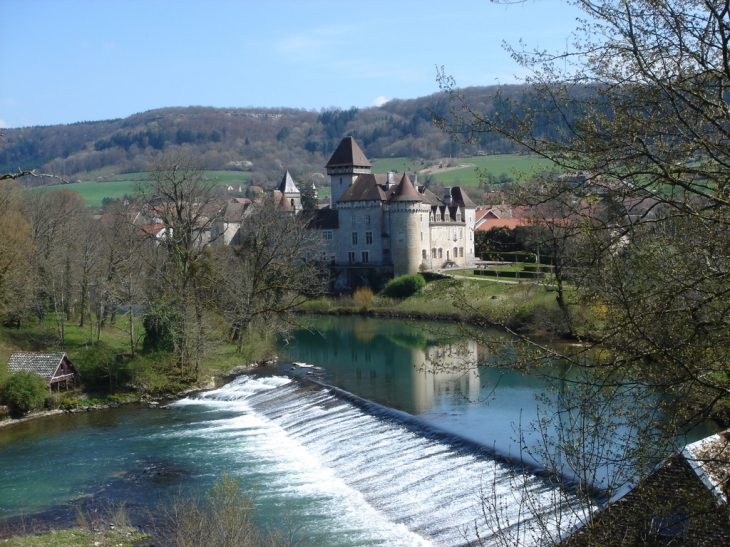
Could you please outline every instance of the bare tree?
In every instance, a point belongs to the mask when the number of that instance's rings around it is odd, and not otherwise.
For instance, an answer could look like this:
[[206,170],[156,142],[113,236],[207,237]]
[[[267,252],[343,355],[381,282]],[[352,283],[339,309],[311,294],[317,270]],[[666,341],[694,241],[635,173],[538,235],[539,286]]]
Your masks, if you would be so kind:
[[573,354],[563,355],[538,346],[521,361],[527,368],[560,360],[591,374],[579,378],[582,385],[621,390],[636,387],[661,394],[652,403],[673,418],[646,424],[656,435],[642,435],[643,449],[658,462],[679,443],[683,429],[712,417],[728,420],[730,357],[730,185],[730,108],[727,101],[730,79],[727,44],[730,40],[730,7],[726,1],[702,0],[655,2],[627,2],[620,0],[578,0],[587,17],[578,30],[570,50],[554,55],[541,51],[510,49],[515,59],[531,72],[522,98],[497,92],[492,111],[477,111],[468,104],[452,79],[441,73],[439,81],[454,101],[451,116],[440,121],[455,137],[470,140],[496,133],[555,163],[567,172],[587,175],[567,186],[564,179],[547,180],[536,201],[566,203],[570,194],[583,196],[595,201],[609,199],[615,206],[610,216],[589,208],[583,211],[580,236],[587,251],[575,265],[582,282],[574,286],[576,302],[590,309],[596,320],[590,327],[590,344]]
[[175,332],[174,343],[179,365],[184,374],[196,375],[206,347],[205,320],[205,311],[210,302],[206,297],[210,290],[211,268],[209,245],[209,236],[213,223],[217,220],[220,209],[215,197],[215,182],[205,178],[201,165],[187,152],[181,148],[162,154],[153,167],[148,178],[140,184],[138,189],[141,200],[145,206],[145,214],[154,224],[162,225],[162,231],[147,229],[146,234],[154,251],[147,261],[153,273],[154,299],[161,305],[174,309],[176,320],[173,326]]
[[231,325],[231,339],[235,341],[240,352],[246,340],[248,329],[255,320],[264,318],[268,329],[273,325],[273,317],[289,321],[291,313],[309,298],[321,296],[326,288],[328,280],[328,271],[320,253],[322,246],[318,231],[309,229],[310,216],[306,213],[295,215],[278,209],[272,198],[255,205],[250,213],[245,216],[237,237],[238,245],[230,248],[221,248],[216,260],[217,267],[222,276],[219,284],[218,303],[221,311]]

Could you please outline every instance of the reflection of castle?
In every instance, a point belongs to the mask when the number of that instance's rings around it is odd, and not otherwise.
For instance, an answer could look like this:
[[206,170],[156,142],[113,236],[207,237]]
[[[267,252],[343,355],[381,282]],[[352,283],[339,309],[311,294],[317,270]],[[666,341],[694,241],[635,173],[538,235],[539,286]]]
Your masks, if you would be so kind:
[[359,322],[357,330],[328,330],[325,338],[308,331],[297,332],[296,339],[300,341],[296,353],[296,360],[314,363],[327,369],[329,383],[379,403],[397,407],[412,413],[420,413],[432,408],[441,396],[451,396],[472,400],[479,399],[481,381],[479,372],[474,365],[477,358],[477,346],[474,340],[452,345],[434,346],[405,329],[403,333],[394,333],[390,327],[372,320],[370,325],[373,330],[368,330],[368,322]]

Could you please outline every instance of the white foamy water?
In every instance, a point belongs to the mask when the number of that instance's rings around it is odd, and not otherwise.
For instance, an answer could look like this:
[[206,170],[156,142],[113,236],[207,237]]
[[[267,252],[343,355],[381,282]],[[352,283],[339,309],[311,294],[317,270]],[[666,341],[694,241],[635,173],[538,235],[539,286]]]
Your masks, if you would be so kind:
[[[199,459],[217,455],[241,464],[241,469],[259,485],[258,498],[263,502],[290,499],[299,504],[298,516],[305,528],[312,526],[342,538],[342,544],[355,545],[424,546],[429,545],[457,546],[475,538],[475,524],[485,544],[500,544],[492,531],[499,526],[506,544],[537,545],[542,534],[561,535],[575,524],[576,500],[567,498],[548,480],[529,474],[508,463],[465,448],[453,439],[435,434],[412,418],[373,404],[358,404],[319,386],[304,388],[284,377],[241,377],[223,388],[174,403],[173,408],[199,404],[217,410],[230,410],[235,415],[162,434],[183,438],[190,435],[203,437]],[[484,500],[493,522],[485,522],[481,507]]]

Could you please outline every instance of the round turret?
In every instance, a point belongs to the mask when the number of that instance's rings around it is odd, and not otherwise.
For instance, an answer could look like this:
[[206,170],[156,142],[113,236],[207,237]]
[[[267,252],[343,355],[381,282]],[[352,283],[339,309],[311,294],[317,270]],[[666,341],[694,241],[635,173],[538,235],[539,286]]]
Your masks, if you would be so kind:
[[395,276],[417,273],[423,261],[422,252],[424,234],[423,221],[424,215],[428,218],[429,207],[415,188],[405,173],[389,201],[389,210],[391,222],[391,243]]

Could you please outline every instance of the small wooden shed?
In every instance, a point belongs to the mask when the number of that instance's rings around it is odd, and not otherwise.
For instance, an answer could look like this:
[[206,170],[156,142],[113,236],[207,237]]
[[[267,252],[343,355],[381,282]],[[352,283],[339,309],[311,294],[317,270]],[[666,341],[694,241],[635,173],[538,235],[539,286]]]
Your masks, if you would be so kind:
[[62,352],[54,353],[16,352],[12,354],[8,363],[8,369],[10,373],[25,371],[33,372],[39,375],[46,383],[50,390],[55,386],[59,392],[62,384],[67,390],[70,382],[74,388],[79,376],[78,372],[66,354]]

